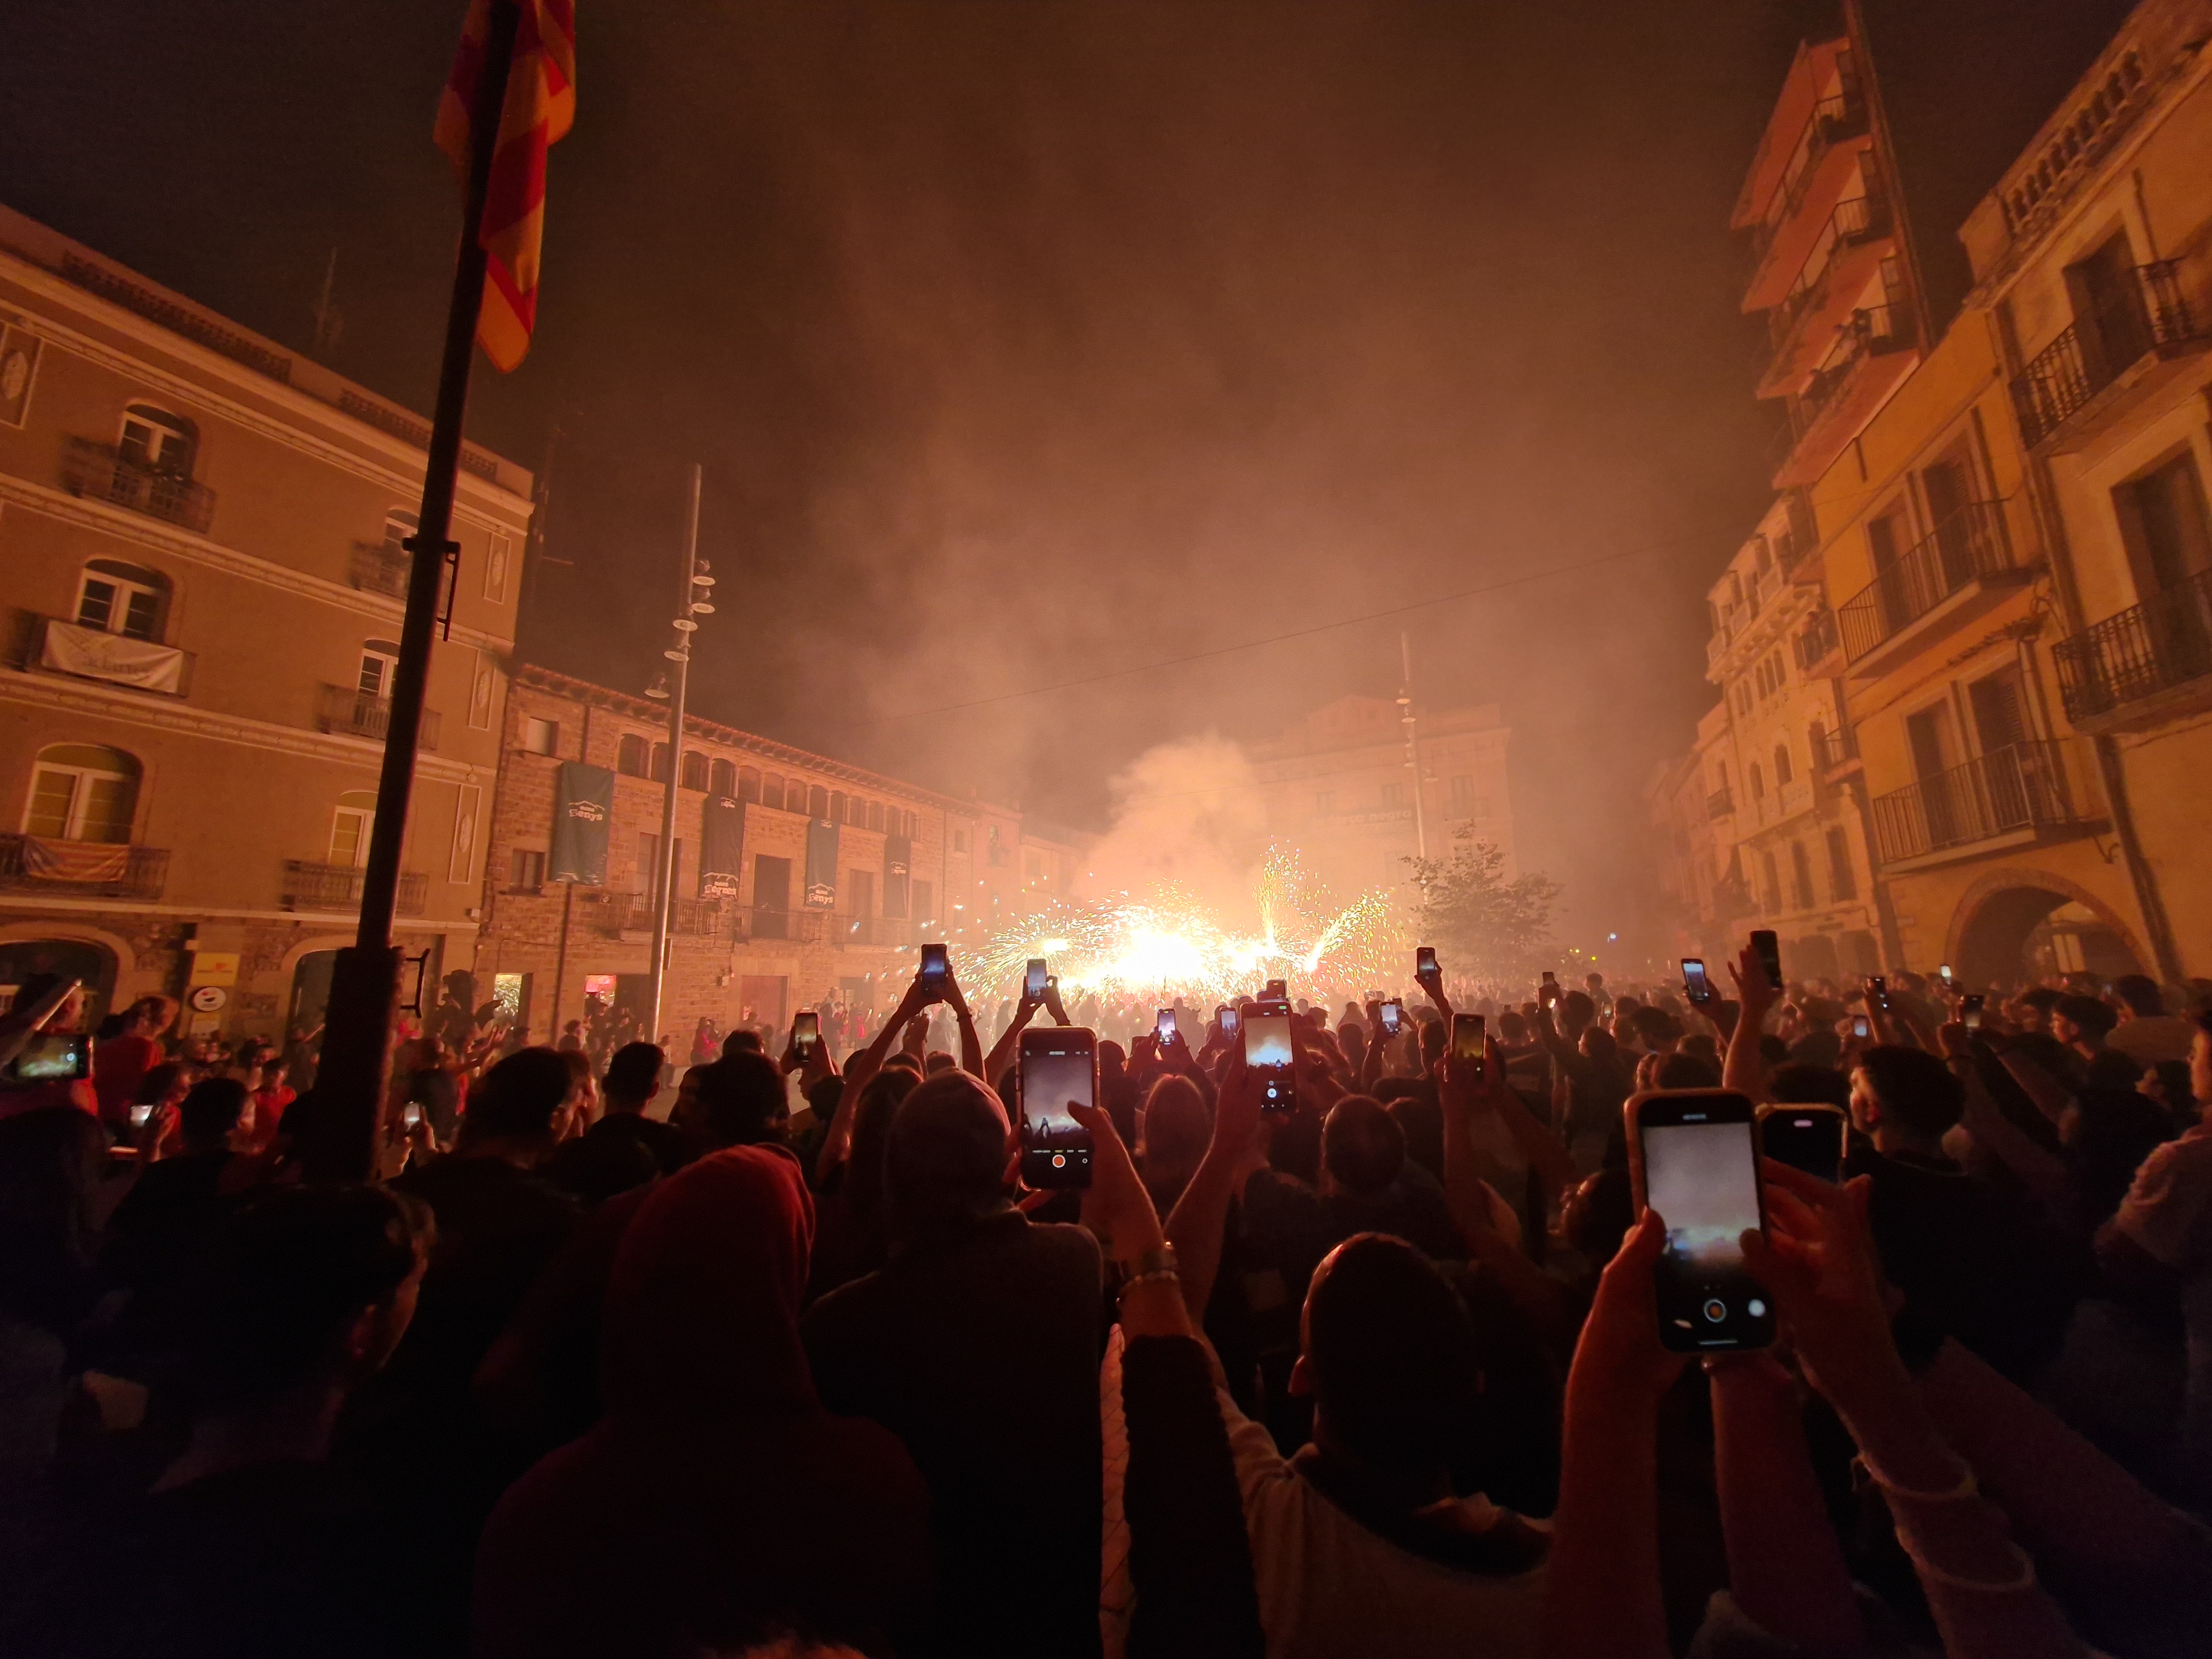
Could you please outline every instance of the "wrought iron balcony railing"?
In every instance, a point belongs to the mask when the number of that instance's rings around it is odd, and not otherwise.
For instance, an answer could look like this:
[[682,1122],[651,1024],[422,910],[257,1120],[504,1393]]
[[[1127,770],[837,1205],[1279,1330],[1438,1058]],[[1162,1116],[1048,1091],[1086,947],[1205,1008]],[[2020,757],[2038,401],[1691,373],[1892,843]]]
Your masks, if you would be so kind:
[[[284,908],[304,911],[343,911],[358,908],[366,871],[358,866],[287,860],[283,866],[281,901]],[[428,878],[420,872],[400,874],[397,896],[397,911],[403,915],[421,915],[425,908]]]
[[1762,264],[1779,228],[1796,216],[1830,147],[1865,132],[1868,112],[1854,76],[1846,70],[1844,82],[1839,92],[1820,100],[1792,149],[1796,159],[1783,181],[1780,211],[1771,212],[1754,232],[1753,248],[1753,267]]
[[1804,389],[1789,404],[1793,447],[1817,425],[1851,382],[1859,368],[1872,356],[1902,349],[1911,343],[1911,323],[1907,313],[1899,306],[1887,304],[1856,310],[1840,331],[1840,337],[1824,365],[1814,373]]
[[1856,757],[1856,746],[1849,729],[1832,730],[1816,723],[1809,729],[1808,738],[1816,772],[1825,775],[1843,767]]
[[2142,602],[2057,643],[2053,649],[2067,715],[2076,722],[2107,714],[2124,705],[2212,674],[2212,570],[2154,593]]
[[1839,647],[1839,632],[1836,614],[1824,606],[1810,617],[1804,627],[1792,640],[1793,651],[1800,672],[1810,675],[1818,665]]
[[1732,816],[1734,807],[1731,792],[1726,787],[1709,793],[1706,798],[1706,809],[1709,821],[1717,821]]
[[1840,607],[1838,615],[1846,653],[1853,661],[1862,658],[1976,580],[2014,569],[2001,501],[1980,501],[1960,508]]
[[2130,367],[2150,353],[2167,354],[2188,345],[2212,343],[2203,320],[2192,315],[2179,281],[2179,261],[2168,259],[2135,268],[2132,285],[2112,295],[2069,325],[2012,380],[2010,389],[2024,439],[2032,447],[2043,443]]
[[[318,724],[324,732],[384,741],[388,733],[392,706],[390,701],[370,693],[325,684],[319,688],[317,708]],[[422,713],[419,745],[425,750],[436,751],[442,718],[437,711],[425,708]]]
[[189,478],[152,468],[123,457],[116,446],[71,436],[66,440],[63,459],[63,488],[71,495],[104,501],[204,534],[210,526],[216,499],[215,491]]
[[0,890],[64,896],[159,899],[164,891],[169,849],[136,845],[74,842],[17,834],[0,835]]
[[2056,828],[2086,823],[2093,817],[2088,781],[2069,769],[2067,744],[2043,739],[2004,747],[1873,799],[1878,854],[1885,865],[1972,844],[2021,830]]

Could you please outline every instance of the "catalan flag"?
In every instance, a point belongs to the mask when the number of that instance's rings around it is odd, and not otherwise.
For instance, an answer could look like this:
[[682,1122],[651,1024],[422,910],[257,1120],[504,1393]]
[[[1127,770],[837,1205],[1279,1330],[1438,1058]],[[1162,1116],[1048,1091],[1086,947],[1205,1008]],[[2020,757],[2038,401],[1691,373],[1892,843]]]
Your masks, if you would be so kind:
[[[570,129],[574,113],[574,0],[499,0],[514,5],[519,14],[483,215],[476,233],[487,257],[486,283],[477,338],[488,356],[502,372],[516,368],[527,351],[534,323],[540,264],[547,150]],[[471,0],[459,46],[441,99],[434,138],[452,161],[465,194],[473,144],[472,116],[490,48],[493,0]]]

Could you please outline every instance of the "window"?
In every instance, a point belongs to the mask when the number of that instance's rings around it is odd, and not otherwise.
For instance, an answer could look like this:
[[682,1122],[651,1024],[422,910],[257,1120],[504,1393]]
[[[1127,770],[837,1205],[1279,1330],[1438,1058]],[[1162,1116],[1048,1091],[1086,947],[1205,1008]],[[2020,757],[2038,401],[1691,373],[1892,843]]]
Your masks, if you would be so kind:
[[657,894],[660,858],[660,841],[657,834],[641,833],[638,836],[636,862],[632,873],[632,891],[640,894]]
[[414,537],[419,526],[419,518],[414,510],[404,507],[394,507],[387,511],[384,522],[382,539],[384,550],[388,557],[404,562],[411,560],[411,553],[404,546],[405,540]]
[[825,817],[833,821],[842,823],[847,821],[847,798],[842,791],[832,791],[830,794],[826,811],[816,816]]
[[954,830],[952,836],[952,850],[957,853],[965,853],[968,849],[967,831],[961,830]]
[[854,827],[865,829],[868,827],[869,811],[867,804],[855,798],[848,801],[846,822]]
[[651,746],[650,775],[653,781],[665,784],[669,781],[671,769],[671,753],[669,744],[664,742],[656,742]]
[[373,639],[363,642],[356,690],[363,695],[387,702],[391,697],[399,647],[396,641]]
[[1404,807],[1407,800],[1406,786],[1403,782],[1390,782],[1381,787],[1381,805],[1385,809],[1397,809]]
[[1759,854],[1764,909],[1770,914],[1778,913],[1782,907],[1777,862],[1771,851],[1764,851]]
[[23,827],[27,835],[53,839],[124,845],[131,841],[141,772],[139,762],[124,751],[92,744],[59,744],[41,750],[35,763]]
[[779,775],[769,773],[763,781],[761,799],[764,805],[781,809],[784,805],[784,782]]
[[708,756],[697,750],[686,750],[682,758],[682,788],[704,792],[710,787],[712,769]]
[[1449,781],[1449,810],[1452,816],[1461,817],[1473,816],[1474,780],[1471,775],[1454,775]]
[[[2212,567],[2212,520],[2209,520],[2202,484],[2192,457],[2185,449],[2153,470],[2112,491],[2139,597],[2179,587]],[[2190,606],[2168,607],[2175,619],[2195,622],[2199,611]]]
[[1809,909],[1815,902],[1812,872],[1808,858],[1802,842],[1793,841],[1790,845],[1792,896],[1795,908]]
[[925,926],[934,924],[938,920],[934,915],[933,883],[917,880],[912,884],[913,908],[915,917]]
[[1747,766],[1747,774],[1751,796],[1755,800],[1764,800],[1765,792],[1763,775],[1755,762]]
[[526,752],[544,756],[552,756],[557,752],[560,728],[559,722],[532,717],[523,721],[522,746]]
[[143,403],[126,406],[118,443],[118,456],[124,461],[167,477],[186,480],[191,477],[198,438],[194,422],[185,417]]
[[823,786],[815,785],[808,787],[805,797],[806,805],[805,809],[810,817],[819,819],[829,817],[829,793]]
[[546,854],[542,850],[516,848],[512,852],[511,887],[517,891],[529,891],[539,889],[544,885]]
[[1778,787],[1789,784],[1793,779],[1793,766],[1790,754],[1785,744],[1777,744],[1773,752],[1773,762],[1775,778]]
[[75,616],[78,626],[148,641],[161,641],[170,588],[167,579],[156,570],[109,559],[88,561],[81,580]]
[[643,778],[648,775],[650,762],[649,746],[646,738],[635,734],[626,734],[620,738],[617,748],[616,769],[622,775]]
[[880,832],[886,830],[887,818],[886,809],[879,803],[869,803],[866,811],[866,826],[870,830]]
[[328,862],[349,868],[366,866],[375,816],[376,795],[373,791],[348,791],[340,795],[334,812]]
[[757,768],[745,767],[738,769],[737,796],[739,799],[749,802],[758,802],[763,799],[761,775]]
[[1840,902],[1856,899],[1856,884],[1845,830],[1835,826],[1826,832],[1826,847],[1830,872],[1830,890],[1834,902]]
[[738,775],[736,766],[727,759],[717,759],[713,762],[709,772],[708,789],[710,793],[720,799],[734,799],[738,796]]

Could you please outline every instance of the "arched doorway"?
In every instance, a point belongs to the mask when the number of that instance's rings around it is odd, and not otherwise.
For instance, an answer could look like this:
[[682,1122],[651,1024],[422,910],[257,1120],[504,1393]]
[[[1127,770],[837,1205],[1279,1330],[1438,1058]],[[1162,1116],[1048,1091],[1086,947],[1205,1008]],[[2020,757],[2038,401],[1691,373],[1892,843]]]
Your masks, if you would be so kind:
[[80,979],[86,988],[83,1029],[94,1029],[108,1011],[116,981],[116,960],[106,949],[88,940],[68,939],[37,939],[0,941],[0,1006],[11,1004],[17,988],[33,974],[52,973]]
[[1952,956],[1960,975],[1970,985],[2040,979],[2051,975],[2084,972],[2103,977],[2145,971],[2143,957],[2124,924],[2100,902],[2070,884],[2020,872],[2017,877],[1985,878],[1961,905]]

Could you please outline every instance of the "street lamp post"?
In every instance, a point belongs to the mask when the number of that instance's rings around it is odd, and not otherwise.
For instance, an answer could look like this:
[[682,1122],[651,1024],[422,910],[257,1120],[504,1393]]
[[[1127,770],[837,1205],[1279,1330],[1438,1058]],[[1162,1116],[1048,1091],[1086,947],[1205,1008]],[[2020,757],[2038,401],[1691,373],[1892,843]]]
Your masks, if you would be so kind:
[[665,776],[655,888],[648,1005],[648,1041],[658,1042],[660,1034],[674,889],[678,877],[674,830],[683,757],[683,744],[691,638],[697,629],[696,616],[712,614],[711,592],[714,583],[707,562],[696,558],[696,550],[702,471],[695,462],[690,483],[679,609],[673,621],[674,641],[662,654],[675,665],[672,693],[665,672],[646,695],[670,702],[667,772]]

